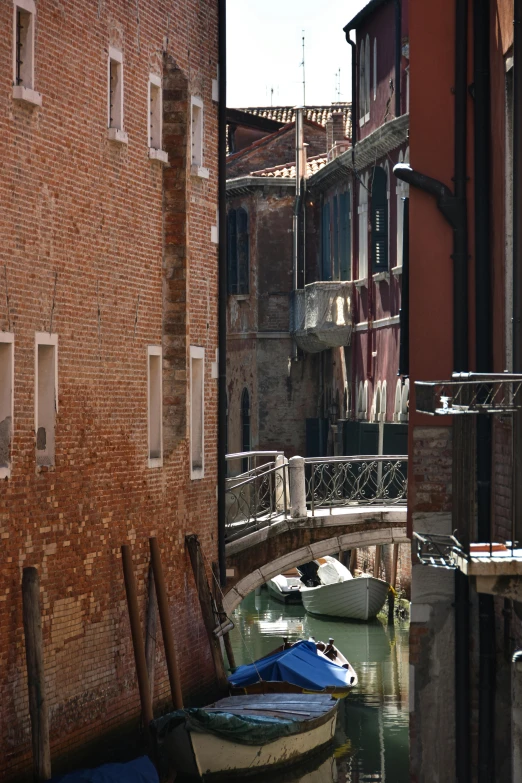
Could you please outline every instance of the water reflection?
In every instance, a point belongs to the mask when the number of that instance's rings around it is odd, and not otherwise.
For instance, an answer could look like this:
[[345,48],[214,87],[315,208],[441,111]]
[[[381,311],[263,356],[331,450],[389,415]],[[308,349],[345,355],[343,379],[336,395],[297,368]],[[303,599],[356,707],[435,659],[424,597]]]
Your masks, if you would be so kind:
[[408,781],[408,625],[404,623],[390,628],[377,620],[370,623],[359,623],[308,616],[301,605],[282,605],[270,598],[264,589],[259,595],[250,594],[234,612],[235,629],[230,633],[237,663],[247,663],[266,654],[280,644],[282,635],[292,640],[310,636],[324,640],[334,636],[336,645],[355,668],[359,680],[357,688],[340,705],[336,744],[337,748],[333,756],[317,760],[314,767],[285,776],[285,783],[361,783],[369,781],[376,783],[402,783]]

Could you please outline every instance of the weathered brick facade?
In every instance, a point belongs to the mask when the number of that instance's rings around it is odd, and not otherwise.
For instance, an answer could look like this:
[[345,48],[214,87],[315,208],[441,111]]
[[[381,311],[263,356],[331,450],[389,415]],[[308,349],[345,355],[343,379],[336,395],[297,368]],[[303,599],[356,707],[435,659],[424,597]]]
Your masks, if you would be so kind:
[[[140,710],[121,566],[120,545],[132,544],[141,611],[145,611],[149,536],[157,535],[161,547],[186,701],[209,688],[213,673],[184,539],[186,533],[198,533],[208,560],[216,559],[217,382],[211,368],[217,345],[217,245],[210,242],[217,210],[217,106],[212,100],[212,80],[217,78],[217,3],[207,0],[173,4],[146,2],[131,6],[118,0],[58,3],[39,0],[35,23],[35,89],[43,95],[41,108],[13,100],[13,4],[3,3],[0,9],[0,125],[2,168],[0,175],[0,263],[2,270],[0,329],[14,334],[14,409],[10,477],[2,481],[0,528],[0,779],[20,776],[30,764],[30,738],[20,583],[23,566],[37,566],[41,581],[45,662],[53,758],[57,758],[118,727],[137,724]],[[58,393],[55,466],[35,467],[35,331],[57,334]],[[189,460],[189,345],[205,347],[205,475],[191,482]],[[148,468],[147,401],[147,349],[148,345],[163,346],[163,467]],[[118,144],[107,139],[109,45],[123,52],[124,124],[129,144]],[[148,156],[148,80],[151,72],[163,80],[163,149],[170,155],[168,168]],[[203,164],[209,171],[208,180],[192,174],[190,163],[190,95],[197,95],[204,103]],[[156,709],[170,698],[161,640],[157,646],[154,702]],[[89,761],[98,759],[96,745]]]

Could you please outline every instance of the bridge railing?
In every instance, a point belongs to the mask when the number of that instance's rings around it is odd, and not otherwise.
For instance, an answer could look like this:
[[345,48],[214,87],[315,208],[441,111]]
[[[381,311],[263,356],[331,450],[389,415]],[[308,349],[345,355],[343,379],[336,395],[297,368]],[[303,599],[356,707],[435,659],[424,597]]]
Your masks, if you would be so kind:
[[[268,525],[276,517],[286,516],[289,510],[288,463],[281,452],[273,452],[275,459],[238,475],[227,478],[225,502],[226,506],[226,540],[230,541]],[[226,456],[243,459],[243,454]]]
[[316,509],[327,508],[331,511],[337,507],[377,505],[398,505],[407,503],[407,456],[387,456],[369,456],[310,458],[305,459],[306,504],[313,516]]

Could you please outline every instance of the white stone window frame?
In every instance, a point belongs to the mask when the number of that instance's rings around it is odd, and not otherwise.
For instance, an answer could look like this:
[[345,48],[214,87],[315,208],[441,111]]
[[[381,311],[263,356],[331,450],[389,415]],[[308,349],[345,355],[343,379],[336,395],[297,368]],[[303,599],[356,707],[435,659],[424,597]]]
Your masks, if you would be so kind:
[[[124,130],[124,77],[123,56],[122,51],[109,45],[109,50],[107,64],[107,113],[108,139],[113,142],[126,145],[128,144],[128,135]],[[113,64],[118,75],[117,90],[115,97],[114,110],[114,116],[112,116],[111,109],[111,71]]]
[[375,102],[377,95],[377,38],[374,38],[373,45],[373,99]]
[[[13,7],[13,44],[12,48],[13,66],[13,86],[12,97],[16,100],[32,106],[42,106],[42,95],[34,89],[35,83],[34,71],[35,67],[35,40],[36,6],[33,0],[14,0]],[[29,21],[29,28],[23,54],[24,62],[23,76],[21,84],[17,83],[17,28],[18,10],[26,14]]]
[[162,79],[158,74],[150,73],[148,81],[147,109],[148,152],[150,160],[155,160],[161,163],[168,163],[168,154],[162,148],[162,130],[163,108]]
[[393,420],[395,422],[407,422],[409,417],[408,414],[409,388],[409,379],[405,379],[404,384],[400,378],[399,378],[396,385],[395,400]]
[[[205,386],[205,350],[203,347],[190,345],[189,398],[189,407],[190,435],[189,442],[190,476],[191,480],[196,480],[204,478],[205,460],[205,420],[204,416]],[[192,408],[193,404],[193,360],[200,360],[202,363],[202,379],[200,408],[201,444],[201,466],[195,467],[193,458],[195,433],[193,431],[193,412]]]
[[190,148],[191,174],[204,179],[209,179],[209,169],[203,166],[204,158],[203,152],[204,148],[204,102],[199,96],[191,95],[190,132]]
[[[403,198],[409,198],[409,185],[405,182],[397,180],[396,191],[397,200],[396,213],[396,224],[397,228],[396,233],[397,242],[396,257],[396,264],[392,271],[396,272],[402,270],[403,262],[403,247],[404,225],[404,207]],[[407,147],[404,154],[400,150],[398,163],[409,163],[409,147]]]
[[369,173],[363,175],[359,185],[359,193],[358,214],[359,218],[358,233],[358,280],[354,283],[362,283],[368,279],[368,268],[369,264],[368,253],[368,195]]
[[370,74],[371,53],[370,38],[367,33],[365,47],[365,86],[365,104],[366,112],[364,118],[365,123],[370,120],[370,95],[371,73]]
[[[162,376],[162,350],[161,346],[148,345],[147,348],[147,434],[148,468],[157,468],[163,466],[163,416],[162,405],[163,399]],[[159,440],[160,457],[151,457],[151,420],[153,416],[151,394],[151,357],[159,357],[159,386],[158,407],[155,412],[155,417],[159,418],[159,429],[160,433]]]
[[[36,440],[38,436],[39,418],[39,381],[38,350],[39,346],[50,346],[54,347],[54,403],[55,419],[58,413],[58,334],[45,332],[35,332],[35,372],[34,395],[35,447],[35,451],[37,467],[41,467],[44,463],[38,461],[38,453]],[[50,457],[50,464],[44,466],[49,467],[54,467],[55,463],[55,452],[56,420],[53,422],[53,441],[52,454]]]
[[0,332],[0,344],[8,347],[9,354],[8,358],[9,364],[7,371],[4,376],[3,358],[0,364],[0,381],[4,382],[0,391],[0,420],[3,421],[8,414],[11,418],[9,444],[9,451],[8,464],[5,466],[0,466],[0,479],[9,478],[11,474],[12,456],[12,448],[14,428],[14,344],[15,342],[14,333],[10,332]]
[[359,382],[357,404],[357,408],[356,415],[358,420],[366,420],[368,413],[368,380]]

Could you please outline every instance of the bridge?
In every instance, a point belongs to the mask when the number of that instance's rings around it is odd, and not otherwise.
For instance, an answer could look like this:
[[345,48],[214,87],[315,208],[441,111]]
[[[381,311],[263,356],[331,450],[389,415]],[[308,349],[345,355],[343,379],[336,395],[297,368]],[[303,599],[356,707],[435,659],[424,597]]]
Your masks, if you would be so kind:
[[224,609],[229,614],[247,594],[284,570],[325,555],[335,554],[362,547],[410,543],[406,530],[407,498],[407,456],[371,456],[312,458],[293,457],[288,461],[281,452],[251,452],[227,455],[228,466],[240,465],[242,471],[227,478],[226,558],[227,580]]

